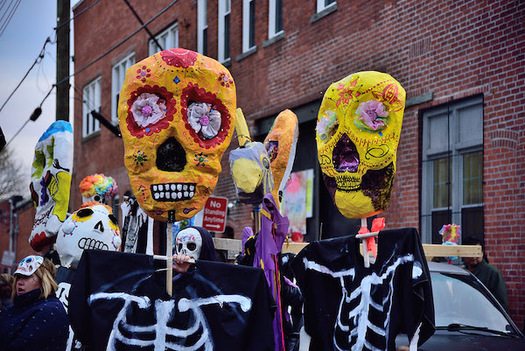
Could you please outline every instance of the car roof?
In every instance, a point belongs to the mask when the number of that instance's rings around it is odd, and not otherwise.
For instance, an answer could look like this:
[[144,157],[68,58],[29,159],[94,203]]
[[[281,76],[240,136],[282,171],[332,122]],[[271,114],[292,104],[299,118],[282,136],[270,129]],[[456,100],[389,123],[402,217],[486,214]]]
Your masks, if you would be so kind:
[[431,262],[427,262],[430,272],[444,273],[455,274],[466,275],[470,275],[470,273],[466,270],[458,266],[446,263]]

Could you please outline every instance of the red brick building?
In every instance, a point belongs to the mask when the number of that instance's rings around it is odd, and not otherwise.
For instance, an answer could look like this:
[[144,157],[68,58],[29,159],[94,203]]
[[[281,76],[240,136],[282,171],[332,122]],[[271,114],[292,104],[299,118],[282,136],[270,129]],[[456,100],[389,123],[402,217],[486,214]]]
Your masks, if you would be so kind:
[[[511,315],[521,329],[525,318],[525,150],[525,120],[522,105],[525,101],[525,3],[518,1],[348,1],[312,0],[297,2],[238,0],[129,1],[131,8],[124,2],[83,0],[74,7],[75,78],[74,85],[74,166],[70,210],[76,210],[82,201],[77,186],[86,175],[102,173],[117,179],[120,200],[130,186],[123,160],[123,141],[98,123],[90,113],[93,109],[117,125],[116,104],[126,68],[159,50],[150,38],[155,37],[162,48],[184,47],[217,59],[230,70],[237,86],[237,102],[247,118],[253,136],[263,140],[277,114],[288,107],[296,113],[301,124],[294,171],[314,169],[314,200],[312,217],[307,219],[306,241],[354,233],[358,224],[341,216],[332,204],[324,186],[316,157],[315,128],[317,113],[323,94],[330,84],[354,72],[372,70],[388,73],[398,80],[408,93],[398,154],[395,182],[389,207],[383,214],[388,228],[417,227],[425,243],[440,243],[439,230],[443,224],[454,223],[461,225],[462,236],[474,236],[484,240],[490,262],[501,270],[507,285]],[[243,227],[252,223],[248,206],[237,204],[230,209],[228,222],[239,239]],[[234,187],[228,171],[227,152],[223,158],[223,170],[214,194],[235,200]],[[238,143],[234,140],[229,148],[236,148]]]

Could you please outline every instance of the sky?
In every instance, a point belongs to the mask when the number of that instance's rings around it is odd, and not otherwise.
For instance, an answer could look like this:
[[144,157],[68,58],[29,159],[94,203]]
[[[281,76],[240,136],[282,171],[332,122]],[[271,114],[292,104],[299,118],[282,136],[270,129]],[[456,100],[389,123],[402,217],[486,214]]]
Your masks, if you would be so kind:
[[[48,37],[53,41],[47,44],[43,58],[40,63],[35,65],[21,85],[0,112],[0,125],[8,143],[28,119],[33,112],[42,102],[56,80],[56,38],[54,29],[56,25],[56,1],[44,0],[21,0],[17,9],[4,31],[0,35],[0,64],[2,68],[0,90],[0,107],[3,105],[35,61],[39,55]],[[34,152],[34,148],[39,138],[55,120],[56,98],[56,91],[55,88],[42,105],[42,114],[35,122],[30,121],[10,143],[8,147],[13,153],[14,158],[22,167],[27,176],[28,186],[30,180],[29,175]],[[7,16],[6,9],[14,0],[6,0],[0,11],[0,25],[4,23]],[[71,98],[70,103],[71,111],[74,103]],[[71,6],[78,2],[73,0]],[[73,34],[71,22],[71,39]],[[70,114],[70,123],[73,115]],[[71,78],[70,83],[75,83]],[[70,67],[70,73],[74,72]]]

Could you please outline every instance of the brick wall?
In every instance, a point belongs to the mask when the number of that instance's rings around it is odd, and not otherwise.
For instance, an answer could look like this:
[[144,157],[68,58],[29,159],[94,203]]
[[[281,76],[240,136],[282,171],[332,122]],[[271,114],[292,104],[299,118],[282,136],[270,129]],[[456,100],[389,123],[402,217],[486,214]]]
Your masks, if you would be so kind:
[[[421,129],[420,110],[457,99],[482,93],[484,98],[484,200],[486,248],[491,262],[502,271],[507,283],[511,315],[522,329],[525,316],[525,235],[523,214],[525,210],[525,145],[523,104],[525,91],[525,50],[523,28],[525,21],[525,4],[520,1],[364,1],[338,1],[337,10],[312,23],[316,0],[309,0],[297,6],[296,2],[284,2],[284,38],[267,46],[268,1],[256,1],[255,53],[237,62],[237,57],[242,54],[242,0],[231,0],[231,64],[228,68],[237,82],[238,106],[242,108],[250,126],[254,127],[257,119],[274,115],[286,108],[294,108],[320,98],[331,83],[357,71],[372,70],[387,72],[396,78],[406,90],[408,99],[433,92],[433,100],[406,109],[399,148],[396,178],[389,209],[384,214],[389,228],[413,226],[419,228],[421,172]],[[123,2],[100,2],[75,19],[75,71],[99,56],[138,27],[138,23]],[[122,192],[129,186],[122,164],[122,142],[103,129],[98,137],[81,141],[79,128],[75,127],[75,168],[72,189],[87,175],[97,172],[117,177]],[[147,56],[147,33],[142,31],[75,77],[75,84],[78,90],[98,75],[102,75],[103,100],[102,114],[110,116],[111,65],[135,50],[137,61]],[[179,23],[179,45],[196,51],[196,1],[180,1],[148,26],[153,33],[158,33],[176,19]],[[208,56],[217,57],[217,1],[208,1]],[[239,238],[243,226],[250,225],[250,207],[240,204],[230,211],[229,219],[235,226],[235,236]],[[166,1],[152,0],[147,2],[131,1],[145,22],[166,5]],[[215,194],[234,198],[233,185],[229,176],[226,153]],[[75,103],[75,126],[81,124],[81,104]],[[78,12],[92,4],[94,0],[82,2],[76,10]],[[73,194],[72,208],[79,206],[79,195]]]

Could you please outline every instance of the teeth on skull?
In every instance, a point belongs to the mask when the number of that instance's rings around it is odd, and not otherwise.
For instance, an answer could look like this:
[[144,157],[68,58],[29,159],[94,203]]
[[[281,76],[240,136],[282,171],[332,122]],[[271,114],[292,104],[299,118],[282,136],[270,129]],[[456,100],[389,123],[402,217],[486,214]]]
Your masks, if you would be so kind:
[[190,199],[191,198],[194,196],[194,192],[190,192],[189,195]]
[[156,191],[157,191],[157,185],[153,185],[153,190]]
[[159,184],[158,189],[159,187],[159,191],[162,191],[164,188],[162,184]]
[[160,197],[160,198],[164,198],[164,193],[159,193]]
[[183,190],[185,190],[185,192],[188,188],[188,187],[185,183],[183,186]]
[[177,193],[176,192],[172,192],[171,194],[171,198],[176,199],[177,197]]
[[176,185],[175,184],[171,184],[171,190],[174,191],[176,190]]
[[180,192],[179,191],[178,196],[179,199],[182,198],[182,193]]
[[194,185],[190,185],[189,189],[190,191],[194,191],[195,186]]
[[155,199],[159,199],[159,193],[155,193],[154,195]]
[[172,195],[168,192],[167,193],[166,191],[165,196],[168,200],[171,196]]
[[177,190],[180,190],[178,191],[182,190],[182,185],[181,184],[177,184]]
[[184,197],[186,197],[187,199],[188,195],[188,192],[186,192],[188,191],[184,192]]

